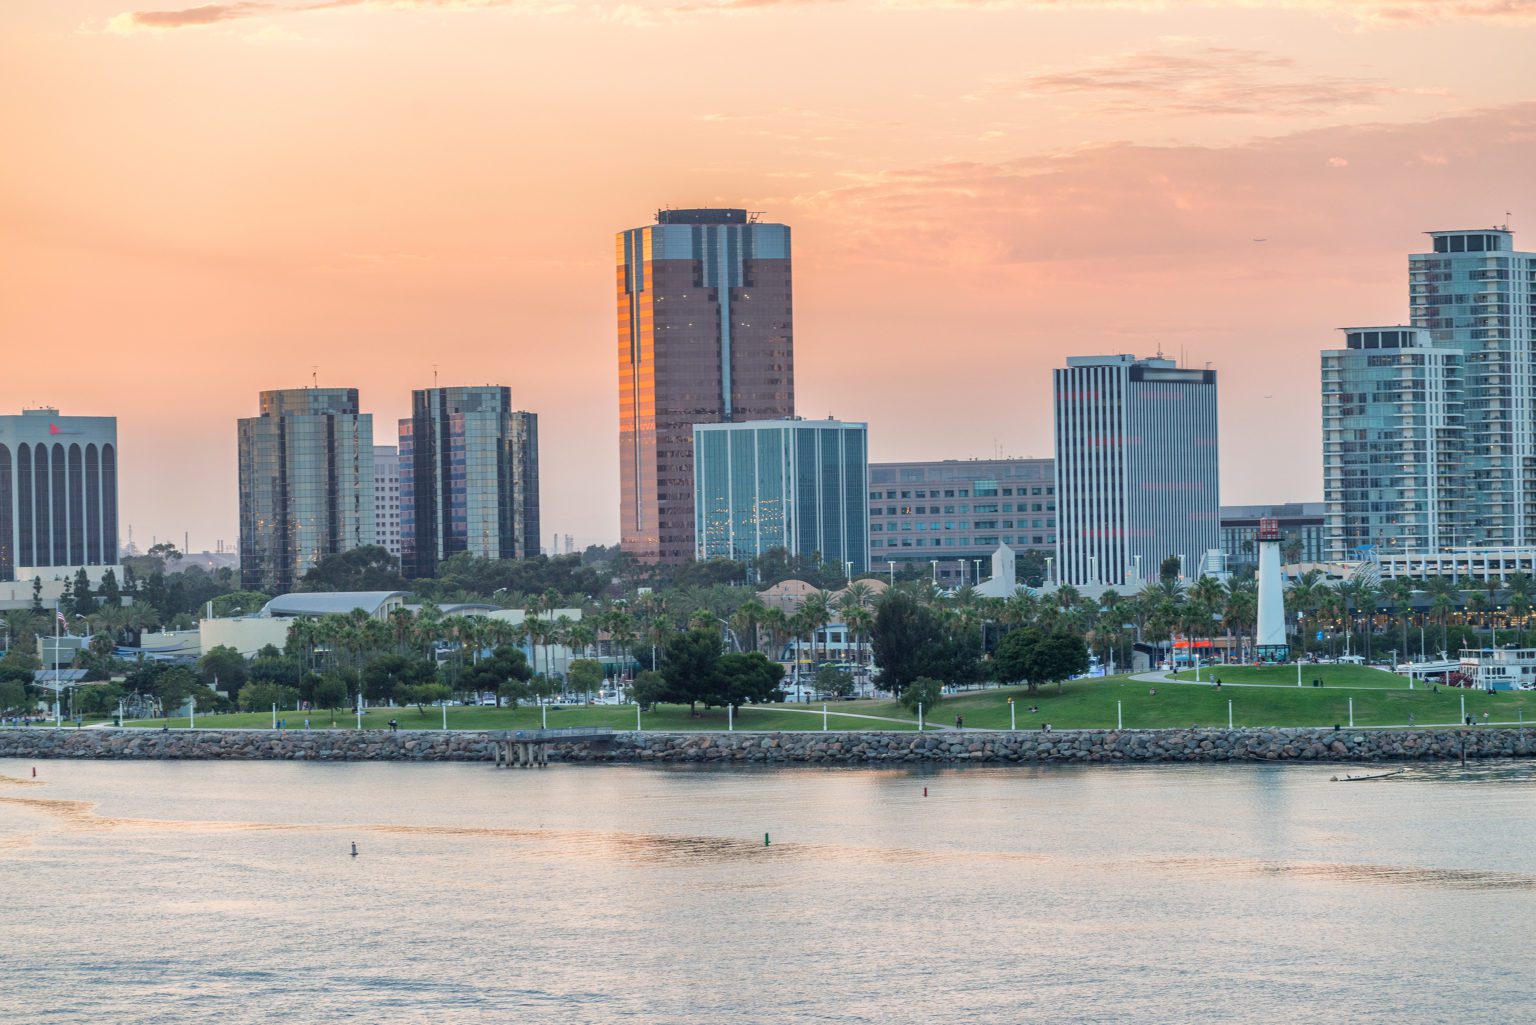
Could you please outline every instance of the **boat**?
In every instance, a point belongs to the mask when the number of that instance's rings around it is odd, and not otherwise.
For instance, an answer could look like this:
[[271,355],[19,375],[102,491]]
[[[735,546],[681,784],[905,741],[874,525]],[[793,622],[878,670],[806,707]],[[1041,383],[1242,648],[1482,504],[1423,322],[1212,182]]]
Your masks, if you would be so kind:
[[1407,771],[1404,767],[1389,772],[1361,775],[1347,775],[1343,777],[1333,776],[1330,781],[1339,782],[1347,782],[1364,781],[1384,779],[1402,775]]

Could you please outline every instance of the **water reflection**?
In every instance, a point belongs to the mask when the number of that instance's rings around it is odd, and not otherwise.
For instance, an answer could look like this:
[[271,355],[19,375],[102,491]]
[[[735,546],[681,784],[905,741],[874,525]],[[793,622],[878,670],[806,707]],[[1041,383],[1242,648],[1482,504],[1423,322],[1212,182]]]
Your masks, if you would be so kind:
[[[1528,999],[1523,974],[1507,970],[1536,954],[1523,923],[1536,908],[1536,787],[1530,765],[1426,766],[1395,779],[1349,787],[1327,783],[1330,766],[1194,766],[1048,769],[711,771],[609,767],[500,775],[478,766],[48,763],[35,783],[23,765],[0,763],[0,872],[9,954],[0,1022],[392,1021],[759,1022],[1270,1022],[1348,1006],[1352,1022],[1518,1020]],[[1428,985],[1413,968],[1432,949],[1441,983]],[[1319,951],[1349,950],[1349,959],[1319,970]]]

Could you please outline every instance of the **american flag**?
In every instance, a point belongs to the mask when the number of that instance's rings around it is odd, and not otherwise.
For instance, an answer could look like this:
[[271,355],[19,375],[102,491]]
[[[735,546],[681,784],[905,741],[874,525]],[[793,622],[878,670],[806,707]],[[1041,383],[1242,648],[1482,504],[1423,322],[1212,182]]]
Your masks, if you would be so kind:
[[56,609],[56,617],[59,623],[67,629],[68,627],[68,620],[62,612],[61,610]]

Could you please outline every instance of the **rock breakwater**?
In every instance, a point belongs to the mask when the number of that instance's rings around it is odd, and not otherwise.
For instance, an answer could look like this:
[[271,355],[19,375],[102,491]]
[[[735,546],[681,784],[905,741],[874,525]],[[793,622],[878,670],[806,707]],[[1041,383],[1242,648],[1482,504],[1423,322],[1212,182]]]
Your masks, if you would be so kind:
[[[561,743],[550,746],[552,762],[856,765],[903,763],[967,764],[1132,763],[1241,761],[1383,762],[1458,759],[1518,758],[1536,756],[1536,730],[1474,727],[1466,729],[1363,730],[1304,729],[1222,729],[1039,731],[834,732],[618,733],[603,743]],[[174,760],[441,761],[493,762],[494,733],[467,731],[332,731],[72,729],[0,729],[0,757]]]

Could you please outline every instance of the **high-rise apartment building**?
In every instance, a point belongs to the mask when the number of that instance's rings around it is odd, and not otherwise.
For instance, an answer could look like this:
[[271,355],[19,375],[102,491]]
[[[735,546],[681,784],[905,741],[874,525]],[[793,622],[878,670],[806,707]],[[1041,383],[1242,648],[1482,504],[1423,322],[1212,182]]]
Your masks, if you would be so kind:
[[1208,552],[1220,550],[1216,371],[1180,368],[1170,359],[1112,355],[1068,358],[1066,368],[1054,370],[1057,518],[1056,580],[1069,585],[1139,589],[1146,581],[1156,580],[1163,560],[1178,557],[1185,577],[1195,577]]
[[356,388],[307,388],[268,391],[260,393],[260,416],[238,420],[241,579],[243,588],[275,595],[292,591],[298,580],[324,557],[375,543],[372,417],[360,412]]
[[1322,353],[1322,400],[1326,557],[1336,562],[1390,550],[1424,552],[1462,541],[1471,510],[1464,471],[1465,424],[1462,387],[1463,361],[1459,350],[1433,345],[1426,330],[1398,325],[1344,329],[1346,348]]
[[[1536,544],[1536,376],[1536,253],[1515,252],[1512,233],[1505,228],[1429,232],[1432,252],[1410,255],[1411,324],[1427,330],[1433,347],[1458,351],[1462,358],[1461,379],[1465,416],[1464,494],[1467,502],[1464,543],[1480,546],[1524,546]],[[1440,539],[1442,545],[1463,543],[1459,538]]]
[[1536,544],[1536,254],[1516,251],[1508,228],[1430,231],[1431,251],[1409,255],[1411,326],[1346,329],[1346,348],[1322,353],[1325,500],[1329,558],[1381,557],[1394,552],[1432,553],[1451,548],[1526,548]]
[[40,408],[0,417],[0,580],[29,579],[42,569],[115,565],[118,561],[117,423],[114,417],[61,416],[55,408]]
[[400,475],[398,451],[396,447],[375,445],[373,451],[374,469],[375,543],[384,548],[397,559],[401,557],[400,510]]
[[540,554],[538,431],[536,414],[513,410],[510,388],[499,386],[423,388],[412,392],[412,416],[399,423],[400,519],[402,568],[409,578],[431,577],[441,561],[462,552],[489,559],[521,559]]
[[620,416],[621,548],[640,559],[678,562],[695,557],[693,430],[695,424],[782,419],[794,414],[790,231],[786,225],[762,223],[742,209],[660,210],[655,224],[622,232],[617,237],[616,279]]
[[823,562],[856,573],[868,571],[869,515],[865,499],[868,485],[867,424],[838,421],[793,419],[695,425],[693,431],[696,532],[696,558],[747,561],[778,547],[795,556],[817,557]]
[[1055,556],[1057,504],[1053,460],[1020,458],[878,463],[870,467],[870,567],[878,572],[932,564],[938,582],[945,585],[977,584],[990,569],[993,553],[1004,544],[1019,554],[1032,550]]

